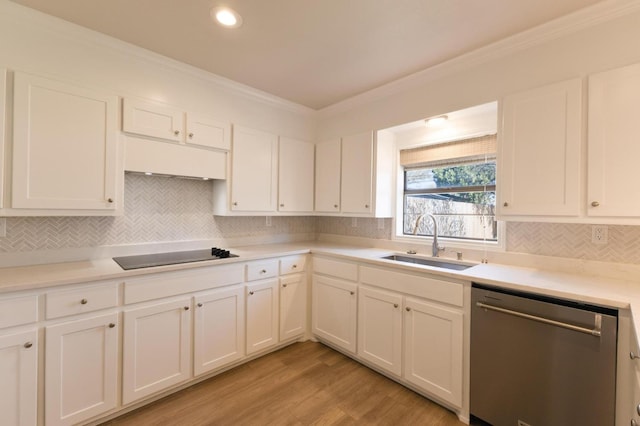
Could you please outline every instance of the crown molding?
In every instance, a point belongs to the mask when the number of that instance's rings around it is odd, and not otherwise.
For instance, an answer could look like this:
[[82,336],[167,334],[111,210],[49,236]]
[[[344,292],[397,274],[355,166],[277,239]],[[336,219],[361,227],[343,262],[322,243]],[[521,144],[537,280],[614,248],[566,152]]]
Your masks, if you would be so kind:
[[103,47],[138,58],[155,66],[160,66],[184,73],[213,85],[232,94],[240,96],[282,110],[307,116],[316,114],[316,110],[287,100],[249,86],[167,57],[132,44],[47,14],[12,2],[8,0],[0,0],[0,9],[9,8],[11,19],[16,20],[26,26],[31,26],[79,44]]
[[410,90],[431,81],[439,79],[447,75],[494,60],[573,34],[577,32],[640,10],[640,0],[606,0],[594,5],[545,23],[488,45],[383,85],[329,106],[318,110],[318,118],[327,118],[353,109],[365,104],[374,102],[398,93]]

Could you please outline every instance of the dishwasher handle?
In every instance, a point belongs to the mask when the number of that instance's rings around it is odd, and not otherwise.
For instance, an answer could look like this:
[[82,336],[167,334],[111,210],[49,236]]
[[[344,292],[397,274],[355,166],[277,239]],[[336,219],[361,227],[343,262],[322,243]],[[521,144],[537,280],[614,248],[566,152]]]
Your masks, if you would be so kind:
[[521,312],[486,304],[482,302],[476,302],[476,306],[481,308],[531,320],[583,333],[598,337],[601,337],[602,314],[596,313],[594,317],[594,328],[592,329],[587,328],[538,316],[536,316]]

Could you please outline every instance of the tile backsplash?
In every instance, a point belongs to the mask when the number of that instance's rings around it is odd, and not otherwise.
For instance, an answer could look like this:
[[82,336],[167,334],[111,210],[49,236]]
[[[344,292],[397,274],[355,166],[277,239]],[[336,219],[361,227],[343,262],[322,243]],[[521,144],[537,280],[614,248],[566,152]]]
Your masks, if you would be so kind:
[[[9,253],[162,242],[242,238],[247,237],[275,237],[283,235],[304,234],[310,235],[323,234],[386,240],[392,239],[392,219],[347,218],[341,217],[272,217],[269,227],[265,217],[221,217],[212,215],[212,183],[208,181],[191,180],[127,174],[125,180],[125,215],[118,217],[23,217],[6,219],[6,237],[0,238],[0,253]],[[608,243],[600,245],[591,242],[592,225],[510,222],[507,226],[506,251],[557,257],[625,263],[640,264],[640,226],[608,226]]]

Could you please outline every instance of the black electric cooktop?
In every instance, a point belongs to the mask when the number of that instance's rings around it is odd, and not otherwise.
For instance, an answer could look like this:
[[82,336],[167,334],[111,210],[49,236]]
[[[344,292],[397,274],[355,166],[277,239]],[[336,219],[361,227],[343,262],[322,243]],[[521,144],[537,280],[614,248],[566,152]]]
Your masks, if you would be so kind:
[[226,250],[215,247],[214,248],[197,250],[160,253],[141,255],[114,257],[113,259],[122,269],[127,270],[166,265],[186,263],[212,260],[237,257],[239,256],[233,254]]

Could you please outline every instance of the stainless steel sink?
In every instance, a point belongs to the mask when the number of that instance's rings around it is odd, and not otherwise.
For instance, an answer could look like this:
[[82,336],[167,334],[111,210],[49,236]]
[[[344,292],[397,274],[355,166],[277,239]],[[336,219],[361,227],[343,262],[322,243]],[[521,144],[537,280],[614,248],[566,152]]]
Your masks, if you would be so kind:
[[382,259],[390,260],[400,262],[417,264],[431,266],[441,268],[456,270],[464,270],[475,265],[461,263],[457,263],[439,259],[433,258],[414,257],[410,256],[396,254],[382,257]]

